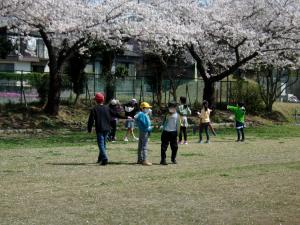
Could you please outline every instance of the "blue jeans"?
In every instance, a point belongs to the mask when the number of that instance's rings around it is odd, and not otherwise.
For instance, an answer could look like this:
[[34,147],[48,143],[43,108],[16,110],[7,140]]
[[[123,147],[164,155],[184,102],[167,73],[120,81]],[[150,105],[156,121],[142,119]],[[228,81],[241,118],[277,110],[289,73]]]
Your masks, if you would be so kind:
[[208,128],[209,123],[202,123],[200,124],[199,137],[199,141],[202,141],[202,136],[203,128],[205,130],[207,141],[209,141],[209,137]]
[[99,157],[100,161],[108,161],[108,157],[106,151],[106,141],[108,133],[108,131],[103,131],[105,132],[97,133],[97,141],[99,149]]

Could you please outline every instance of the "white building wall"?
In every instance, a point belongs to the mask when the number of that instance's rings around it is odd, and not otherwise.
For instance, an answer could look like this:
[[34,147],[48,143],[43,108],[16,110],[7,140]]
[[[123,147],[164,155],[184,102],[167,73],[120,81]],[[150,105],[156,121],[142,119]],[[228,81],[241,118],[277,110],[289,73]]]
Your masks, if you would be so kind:
[[30,73],[31,71],[31,63],[29,62],[15,62],[15,70],[17,73],[21,73],[22,70],[25,73]]

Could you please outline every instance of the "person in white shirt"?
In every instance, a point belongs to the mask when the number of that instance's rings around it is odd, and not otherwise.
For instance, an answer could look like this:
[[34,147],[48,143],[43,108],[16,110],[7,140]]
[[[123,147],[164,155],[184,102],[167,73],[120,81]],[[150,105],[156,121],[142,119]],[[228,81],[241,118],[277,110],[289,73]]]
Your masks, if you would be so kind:
[[182,135],[184,139],[184,144],[187,144],[187,133],[188,121],[187,116],[191,115],[191,111],[187,104],[186,103],[186,97],[181,96],[180,99],[180,103],[182,103],[178,106],[178,110],[181,117],[180,127],[179,138],[178,144],[182,144]]

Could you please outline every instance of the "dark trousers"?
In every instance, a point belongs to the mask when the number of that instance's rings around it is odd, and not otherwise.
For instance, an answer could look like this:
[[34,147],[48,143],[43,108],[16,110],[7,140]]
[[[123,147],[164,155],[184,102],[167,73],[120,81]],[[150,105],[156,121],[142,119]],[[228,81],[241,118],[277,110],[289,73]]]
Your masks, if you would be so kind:
[[111,128],[109,135],[109,139],[110,141],[114,141],[115,139],[117,124],[117,120],[113,120],[110,122]]
[[[244,127],[245,127],[244,123],[237,121],[236,121],[237,137],[237,141],[241,141],[240,140],[244,141],[245,138],[244,133]],[[242,135],[242,139],[241,137]]]
[[[245,138],[244,133],[244,129],[242,128],[238,129],[237,130],[237,140],[239,141],[240,140],[244,140]],[[242,135],[242,139],[241,137]]]
[[180,127],[179,140],[181,143],[182,139],[182,133],[184,137],[184,141],[187,141],[187,127],[182,126]]
[[163,131],[161,137],[161,162],[166,161],[166,153],[169,143],[172,151],[171,155],[171,159],[173,162],[176,158],[178,149],[177,138],[177,131],[170,131],[172,132],[167,131]]
[[209,141],[209,135],[208,131],[209,123],[202,123],[200,124],[199,135],[199,141],[202,141],[202,136],[203,128],[205,130],[207,141]]

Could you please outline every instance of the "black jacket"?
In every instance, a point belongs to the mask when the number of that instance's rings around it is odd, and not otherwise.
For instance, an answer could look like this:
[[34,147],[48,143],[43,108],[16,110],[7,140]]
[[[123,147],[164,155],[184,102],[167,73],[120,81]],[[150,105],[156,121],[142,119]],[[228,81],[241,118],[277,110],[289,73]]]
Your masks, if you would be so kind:
[[[129,117],[133,118],[139,111],[138,106],[137,104],[128,103],[124,105],[125,116],[128,117]],[[129,111],[126,110],[127,107],[133,108],[133,110]]]
[[105,105],[97,105],[91,110],[88,121],[88,132],[91,132],[94,122],[95,122],[96,133],[102,133],[100,132],[110,131],[111,129],[110,120],[111,122],[112,117],[121,118],[125,118],[125,117],[114,111],[107,106]]

